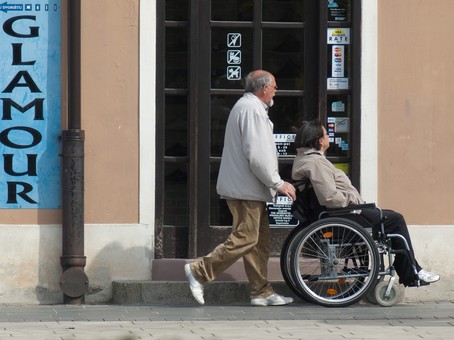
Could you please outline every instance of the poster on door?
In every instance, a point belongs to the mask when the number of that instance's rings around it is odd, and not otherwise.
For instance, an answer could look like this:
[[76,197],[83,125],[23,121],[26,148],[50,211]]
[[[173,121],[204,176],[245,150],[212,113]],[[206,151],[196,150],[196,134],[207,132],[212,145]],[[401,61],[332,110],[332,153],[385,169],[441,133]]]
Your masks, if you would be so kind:
[[283,158],[296,156],[296,150],[294,145],[295,139],[296,134],[292,133],[289,133],[285,134],[274,134],[274,139],[278,154],[278,157]]
[[0,208],[9,209],[27,208],[38,209],[52,209],[60,207],[60,184],[61,168],[59,155],[60,151],[61,109],[61,0],[38,1],[17,1],[6,1],[0,4],[0,75],[1,101],[0,150],[2,162],[0,177]]
[[285,196],[278,195],[273,203],[267,203],[267,207],[269,220],[269,227],[295,227],[299,225],[299,221],[293,217],[291,209],[293,202],[291,199]]

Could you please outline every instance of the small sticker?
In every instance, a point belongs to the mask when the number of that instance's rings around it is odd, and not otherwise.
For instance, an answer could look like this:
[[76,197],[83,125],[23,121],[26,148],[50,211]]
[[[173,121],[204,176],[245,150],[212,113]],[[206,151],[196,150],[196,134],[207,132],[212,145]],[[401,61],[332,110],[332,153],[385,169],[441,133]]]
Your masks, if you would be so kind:
[[345,45],[346,44],[350,44],[350,29],[348,28],[328,28],[327,33],[327,43],[330,44],[341,44]]
[[338,102],[334,102],[331,104],[331,108],[332,112],[345,112],[345,106],[344,102],[340,101],[336,101]]
[[327,89],[330,90],[339,90],[343,89],[347,90],[349,86],[348,83],[348,78],[328,78],[327,81]]
[[230,80],[240,80],[241,78],[241,67],[239,66],[228,66],[227,69],[227,79]]
[[241,64],[241,51],[239,50],[229,50],[227,53],[227,63],[230,64]]
[[344,77],[344,63],[345,65],[344,59],[345,61],[344,52],[344,46],[342,45],[334,45],[332,48],[332,77],[340,77],[340,78]]
[[228,33],[227,38],[227,46],[231,48],[234,47],[241,47],[241,33]]

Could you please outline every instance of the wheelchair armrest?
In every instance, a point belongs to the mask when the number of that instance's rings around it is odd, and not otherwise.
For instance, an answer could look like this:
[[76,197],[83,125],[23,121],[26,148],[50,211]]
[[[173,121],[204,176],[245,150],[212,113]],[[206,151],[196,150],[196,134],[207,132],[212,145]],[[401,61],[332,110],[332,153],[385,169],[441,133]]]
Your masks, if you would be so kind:
[[330,216],[337,215],[358,214],[360,214],[362,210],[369,209],[375,209],[379,211],[382,216],[381,209],[376,206],[375,203],[369,203],[367,204],[358,204],[350,205],[346,207],[338,208],[327,208],[319,214],[319,219],[323,217],[325,215]]
[[327,207],[326,212],[330,213],[331,212],[345,212],[358,210],[369,209],[373,209],[377,208],[375,204],[376,203],[368,203],[366,204],[358,204],[350,205],[346,207],[340,208],[328,208]]
[[309,183],[309,179],[305,178],[303,178],[299,180],[295,180],[291,182],[292,185],[296,188],[297,188],[302,185],[305,185]]

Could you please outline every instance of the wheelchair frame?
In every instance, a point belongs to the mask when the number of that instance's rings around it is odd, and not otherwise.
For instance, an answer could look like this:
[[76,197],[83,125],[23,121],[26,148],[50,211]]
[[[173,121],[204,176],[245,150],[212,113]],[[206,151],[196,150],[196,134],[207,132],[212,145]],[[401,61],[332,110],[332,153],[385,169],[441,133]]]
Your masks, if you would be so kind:
[[[353,205],[343,208],[324,208],[318,215],[316,220],[302,221],[300,225],[291,231],[284,242],[281,254],[281,271],[285,281],[292,291],[298,296],[310,302],[329,307],[341,307],[348,306],[366,298],[369,302],[383,306],[391,306],[397,303],[402,299],[404,292],[395,282],[395,270],[392,264],[395,253],[402,253],[409,257],[415,277],[416,285],[419,286],[419,282],[415,262],[407,242],[403,236],[398,234],[386,234],[384,227],[384,216],[382,210],[373,203],[367,204]],[[346,217],[354,214],[358,216],[363,209],[376,209],[380,215],[380,224],[371,228],[370,223],[366,227]],[[309,179],[305,179],[293,183],[297,190],[304,184],[304,190],[312,190]],[[406,249],[392,249],[392,238],[400,238]],[[306,216],[311,216],[311,211],[305,211]],[[389,281],[384,280],[389,275]]]

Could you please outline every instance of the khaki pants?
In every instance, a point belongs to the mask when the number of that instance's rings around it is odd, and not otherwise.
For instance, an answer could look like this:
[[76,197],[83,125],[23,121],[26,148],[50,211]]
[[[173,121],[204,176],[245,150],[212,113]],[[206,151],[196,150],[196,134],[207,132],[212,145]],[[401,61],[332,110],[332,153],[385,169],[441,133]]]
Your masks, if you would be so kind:
[[256,297],[266,297],[272,294],[273,290],[267,279],[267,267],[269,256],[269,241],[270,235],[268,217],[265,203],[257,201],[233,200],[226,200],[233,217],[232,233],[224,243],[217,246],[212,252],[193,264],[191,268],[197,280],[202,284],[213,280],[240,258],[243,257],[245,271],[249,281],[251,290],[251,296]]

